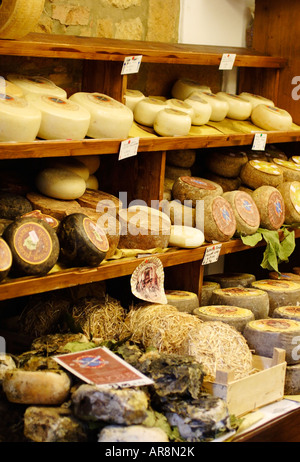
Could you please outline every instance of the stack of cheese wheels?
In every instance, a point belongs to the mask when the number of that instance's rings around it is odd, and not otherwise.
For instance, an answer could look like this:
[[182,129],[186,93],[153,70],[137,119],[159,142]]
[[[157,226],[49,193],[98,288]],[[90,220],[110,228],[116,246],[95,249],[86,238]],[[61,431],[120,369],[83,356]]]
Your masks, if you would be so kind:
[[238,177],[243,166],[248,162],[248,158],[246,153],[240,150],[227,149],[218,151],[213,151],[208,153],[205,158],[205,164],[208,170],[220,176],[228,178],[236,178]]
[[217,282],[221,288],[242,287],[249,287],[256,279],[254,275],[249,273],[241,273],[228,272],[224,273],[219,273],[207,275],[205,277],[205,281],[210,281]]
[[277,165],[282,169],[283,173],[283,181],[300,181],[300,165],[297,164],[292,161],[284,160],[276,158],[273,158],[273,163]]
[[235,214],[230,203],[222,196],[217,196],[215,197],[211,197],[206,200],[204,208],[204,232],[205,240],[209,242],[217,241],[221,242],[225,242],[231,239],[234,235],[236,231],[236,223]]
[[98,178],[95,174],[98,170],[100,166],[100,156],[98,155],[89,155],[83,156],[85,155],[81,156],[77,156],[77,160],[83,163],[87,167],[89,172],[89,176],[87,180],[86,181],[86,187],[89,189],[99,190],[99,182]]
[[268,357],[273,357],[274,348],[280,348],[286,350],[286,360],[287,364],[295,364],[300,362],[297,352],[297,345],[294,340],[300,335],[300,322],[289,319],[270,318],[266,319],[262,319],[251,321],[245,327],[243,334],[248,344],[250,349],[254,350],[257,355]]
[[248,309],[242,308],[237,306],[221,305],[215,305],[211,306],[202,306],[198,308],[194,309],[193,314],[195,315],[203,321],[221,321],[235,328],[238,332],[243,332],[244,329],[247,323],[254,320],[254,316],[252,312]]
[[9,246],[8,245],[4,239],[0,238],[0,282],[5,279],[9,272],[12,266],[12,253]]
[[76,158],[70,157],[66,157],[62,158],[57,158],[51,159],[46,161],[46,166],[52,168],[62,169],[70,171],[80,176],[81,176],[86,182],[89,177],[89,170],[87,166],[82,162]]
[[164,208],[163,206],[163,211],[169,215],[172,225],[177,225],[184,226],[195,227],[196,221],[196,209],[183,204],[177,200],[171,200]]
[[172,190],[173,199],[177,199],[184,204],[185,201],[189,201],[188,204],[190,204],[190,200],[193,207],[196,207],[197,201],[206,198],[211,197],[215,197],[223,193],[221,186],[209,180],[203,178],[186,176],[181,176],[176,179],[173,185]]
[[173,84],[171,92],[172,96],[177,99],[184,100],[188,98],[192,93],[199,91],[206,91],[210,92],[211,90],[209,86],[200,83],[191,79],[186,79],[182,78],[184,79],[179,79]]
[[125,105],[131,109],[133,112],[135,107],[138,102],[145,98],[145,96],[141,91],[137,90],[130,89],[126,89],[124,96],[125,101]]
[[165,169],[165,175],[169,180],[173,180],[173,183],[177,178],[182,177],[191,177],[191,169],[186,167],[182,167],[166,164]]
[[131,249],[141,249],[143,250],[157,248],[167,248],[169,243],[171,228],[171,221],[167,214],[153,208],[140,205],[130,206],[129,208],[120,210],[118,215],[121,226],[121,233],[119,245],[120,248]]
[[96,92],[92,93],[84,92],[77,92],[70,96],[69,100],[85,108],[90,114],[90,124],[87,133],[88,136],[92,138],[127,138],[129,132],[132,126],[133,120],[133,112],[127,106],[105,94]]
[[136,105],[133,112],[135,121],[140,124],[149,127],[153,127],[155,119],[158,113],[162,110],[168,108],[166,101],[153,97],[146,97],[139,101]]
[[268,317],[269,311],[269,298],[266,292],[258,289],[247,287],[229,287],[225,288],[215,289],[212,294],[211,301],[211,305],[225,305],[236,306],[250,310],[252,312],[255,319],[260,319]]
[[186,102],[179,99],[173,98],[166,100],[167,105],[169,108],[182,111],[188,114],[191,118],[192,119],[194,115],[194,110],[192,106]]
[[273,159],[276,158],[284,160],[288,160],[288,157],[282,149],[281,149],[276,145],[271,144],[267,144],[265,147],[265,153],[269,161],[273,162]]
[[256,106],[253,110],[251,114],[251,120],[253,124],[260,128],[264,130],[285,131],[291,129],[293,121],[291,115],[285,110],[277,107],[261,104]]
[[180,311],[190,313],[192,313],[194,309],[199,306],[199,300],[197,294],[189,291],[179,290],[166,290],[165,292],[168,304],[176,307]]
[[40,193],[51,198],[65,200],[73,200],[82,196],[86,189],[86,183],[83,177],[69,170],[62,168],[49,168],[51,167],[42,169],[36,176],[35,183],[37,188]]
[[210,281],[203,281],[201,289],[200,304],[200,306],[206,306],[211,305],[211,298],[214,290],[215,290],[220,288],[220,284],[216,282]]
[[252,198],[256,204],[259,212],[260,218],[260,227],[270,230],[276,230],[280,229],[283,224],[285,220],[285,205],[283,197],[278,189],[274,187],[270,186],[261,186],[254,190],[252,194]]
[[254,281],[251,285],[251,287],[265,291],[268,295],[270,304],[269,315],[272,316],[273,312],[277,307],[290,305],[298,305],[300,298],[300,283],[293,281],[281,280],[265,279],[263,280]]
[[237,95],[221,91],[215,94],[220,99],[227,102],[229,106],[228,112],[227,113],[227,117],[231,119],[240,120],[245,120],[249,118],[251,114],[252,110],[252,104],[241,97]]
[[227,115],[229,109],[229,105],[226,101],[222,100],[212,93],[210,92],[202,91],[198,93],[200,94],[201,98],[208,102],[210,105],[212,110],[210,118],[211,121],[218,122],[224,120]]
[[44,94],[29,94],[25,97],[34,107],[40,111],[42,115],[40,127],[38,133],[39,138],[51,140],[60,139],[72,139],[77,140],[85,138],[90,122],[90,114],[86,109],[77,104],[66,99]]
[[251,189],[255,189],[263,185],[267,185],[275,187],[279,186],[283,181],[283,172],[280,166],[276,165],[272,163],[259,160],[250,160],[241,168],[240,175],[243,184]]
[[19,87],[18,86],[2,77],[0,77],[0,94],[6,94],[10,95],[14,97],[23,97],[24,95],[23,90]]
[[244,99],[249,102],[250,102],[252,106],[252,111],[257,105],[261,104],[264,104],[268,106],[275,106],[274,102],[271,100],[262,96],[254,94],[247,92],[242,92],[238,95],[243,99]]
[[204,242],[204,235],[201,230],[194,227],[183,225],[171,225],[171,230],[169,242],[169,246],[172,246],[184,248],[196,248],[201,246]]
[[156,114],[153,124],[153,127],[156,133],[162,136],[188,136],[191,126],[192,120],[189,114],[184,111],[168,107],[163,109]]
[[211,181],[212,181],[218,184],[222,187],[223,191],[223,192],[232,191],[238,189],[241,185],[241,181],[239,177],[233,178],[227,178],[213,173],[209,171],[205,171],[205,177]]
[[201,125],[205,125],[210,119],[212,111],[212,108],[210,104],[203,98],[202,97],[200,93],[196,92],[192,94],[186,99],[184,101],[193,108],[194,112],[191,121],[192,125],[201,126]]
[[0,141],[5,142],[9,142],[13,141],[18,142],[31,142],[35,140],[38,134],[40,128],[42,116],[41,112],[24,98],[15,97],[11,95],[0,93]]
[[20,87],[24,95],[29,94],[34,94],[39,95],[46,94],[54,97],[66,99],[67,97],[67,92],[62,88],[58,86],[52,81],[44,77],[38,76],[28,76],[17,74],[8,74],[7,79],[11,82],[18,87]]
[[103,191],[97,190],[86,189],[83,195],[78,198],[77,201],[80,205],[80,206],[90,208],[102,214],[107,214],[112,215],[116,217],[122,207],[122,203],[120,199],[113,195]]
[[167,151],[166,158],[167,163],[174,166],[184,168],[190,168],[194,165],[196,158],[196,150],[190,149],[181,149],[177,150],[173,150]]
[[300,223],[300,181],[287,181],[278,186],[278,190],[281,194],[283,198],[285,205],[285,223],[288,224]]
[[255,202],[249,194],[242,191],[237,190],[233,191],[224,192],[223,196],[231,205],[235,214],[236,224],[236,234],[245,236],[254,234],[260,226],[260,214]]
[[295,305],[297,306],[282,306],[275,309],[272,316],[274,318],[278,318],[291,319],[295,320],[300,321],[300,305]]
[[59,220],[72,213],[79,212],[81,208],[76,200],[64,200],[51,198],[47,196],[34,191],[30,191],[26,196],[29,201],[34,209],[39,210],[44,214],[49,215]]

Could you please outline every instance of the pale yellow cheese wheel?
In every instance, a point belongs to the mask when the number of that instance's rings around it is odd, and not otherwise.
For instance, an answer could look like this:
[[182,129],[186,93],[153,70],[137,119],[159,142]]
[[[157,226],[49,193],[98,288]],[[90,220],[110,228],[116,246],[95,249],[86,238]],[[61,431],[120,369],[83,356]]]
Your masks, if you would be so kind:
[[76,158],[70,158],[67,157],[63,158],[57,158],[51,159],[46,162],[47,166],[47,167],[59,169],[68,170],[74,173],[75,173],[81,177],[86,181],[87,181],[90,175],[87,166],[80,161]]
[[200,93],[194,92],[196,93],[192,93],[187,99],[183,100],[192,107],[194,111],[194,113],[192,117],[192,125],[196,125],[197,126],[201,125],[205,125],[210,119],[212,111],[212,107],[211,106],[206,100],[202,98]]
[[36,75],[32,76],[20,74],[8,74],[7,79],[18,87],[20,87],[24,94],[38,94],[36,95],[47,94],[59,98],[67,98],[67,92],[62,88],[58,86],[51,80],[45,77]]
[[88,167],[90,175],[91,174],[93,174],[99,169],[100,165],[100,156],[98,155],[81,155],[83,156],[78,156],[76,157],[77,159]]
[[216,96],[222,100],[227,102],[229,106],[228,112],[227,113],[227,117],[231,119],[240,120],[245,120],[249,118],[252,110],[252,106],[250,102],[243,99],[240,96],[222,91],[217,93],[216,92]]
[[277,165],[282,169],[283,173],[283,180],[286,181],[300,181],[300,165],[296,164],[295,162],[281,159],[277,158],[273,158],[273,163]]
[[89,175],[88,179],[86,181],[86,186],[88,189],[97,190],[99,189],[99,182],[96,176],[94,175]]
[[252,189],[255,189],[261,186],[266,185],[276,187],[283,182],[283,171],[280,166],[273,163],[268,162],[256,159],[258,160],[249,160],[241,169],[240,173],[240,177],[244,185]]
[[166,108],[158,112],[154,120],[153,125],[155,132],[162,136],[187,136],[190,130],[192,121],[190,115],[183,111],[175,109],[170,108]]
[[222,288],[214,290],[211,297],[211,305],[223,305],[236,306],[250,310],[252,312],[255,319],[260,319],[268,317],[269,313],[269,298],[266,292],[258,289],[247,287],[233,287]]
[[193,92],[200,91],[211,91],[210,87],[204,84],[202,84],[198,82],[191,79],[186,79],[182,78],[184,79],[179,79],[173,84],[171,92],[173,97],[182,100],[184,100],[190,96]]
[[209,306],[202,306],[194,309],[193,314],[205,322],[212,321],[220,321],[225,323],[231,326],[242,333],[247,323],[254,320],[254,315],[249,309],[243,308],[237,306],[223,305],[215,305]]
[[269,106],[275,106],[274,102],[271,100],[262,96],[254,94],[247,92],[242,92],[238,95],[243,99],[244,99],[252,104],[252,109],[254,109],[257,105],[261,104],[265,104]]
[[78,198],[82,196],[86,189],[86,183],[84,179],[75,173],[68,170],[53,168],[45,168],[38,173],[35,180],[36,186],[40,193],[44,195],[55,199],[68,200],[73,200]]
[[186,102],[175,98],[171,98],[171,99],[166,100],[166,102],[169,108],[182,111],[187,113],[191,118],[192,119],[194,115],[194,110],[192,106]]
[[157,98],[146,97],[137,103],[135,107],[133,112],[134,116],[134,120],[138,123],[145,126],[153,127],[154,121],[157,115],[162,109],[166,109],[168,107],[166,101],[161,100]]
[[16,85],[14,83],[10,82],[2,77],[0,77],[0,94],[8,94],[14,97],[23,97],[24,95],[24,93],[22,89]]
[[166,297],[169,305],[176,307],[180,311],[191,313],[193,312],[193,310],[199,306],[199,300],[197,294],[189,291],[179,290],[165,290]]
[[288,224],[300,223],[300,181],[288,181],[283,183],[277,187],[283,198],[285,205],[285,223]]
[[2,0],[0,6],[1,9],[0,14],[0,38],[7,39],[19,39],[25,36],[30,32],[32,32],[38,21],[43,11],[45,0]]
[[171,225],[171,230],[169,242],[169,246],[184,248],[196,248],[201,246],[204,242],[204,235],[202,231],[193,227],[189,226],[181,225]]
[[227,102],[222,100],[215,95],[215,94],[208,92],[201,91],[199,93],[202,99],[206,100],[210,105],[212,109],[211,115],[210,118],[211,121],[220,121],[224,120],[227,115],[229,109],[229,105]]
[[290,129],[293,121],[291,116],[286,110],[276,107],[268,106],[264,104],[260,104],[254,108],[251,114],[251,119],[254,125],[261,128],[265,130],[276,131],[286,131]]
[[124,96],[125,101],[125,105],[131,109],[133,112],[135,107],[138,102],[145,98],[145,96],[141,91],[137,90],[130,89],[126,89]]

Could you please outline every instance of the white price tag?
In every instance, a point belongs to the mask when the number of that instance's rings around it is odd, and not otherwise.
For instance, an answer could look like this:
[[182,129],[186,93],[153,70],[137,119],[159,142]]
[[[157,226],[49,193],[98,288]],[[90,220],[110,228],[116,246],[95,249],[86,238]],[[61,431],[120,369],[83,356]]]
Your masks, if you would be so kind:
[[214,263],[218,261],[222,245],[223,244],[218,244],[211,246],[206,249],[202,263],[204,265],[210,264]]
[[236,55],[237,54],[234,54],[224,53],[221,60],[219,67],[219,70],[231,70],[233,67],[235,61]]
[[139,144],[139,137],[135,137],[137,138],[131,138],[127,140],[121,142],[121,143],[118,160],[120,160],[137,155],[138,148]]
[[130,74],[137,73],[139,70],[142,59],[142,55],[137,55],[139,56],[130,56],[125,58],[123,64],[121,72],[122,75],[126,74]]
[[252,150],[255,150],[264,151],[265,149],[266,144],[267,140],[267,134],[263,133],[256,133],[254,136],[253,144],[252,146]]

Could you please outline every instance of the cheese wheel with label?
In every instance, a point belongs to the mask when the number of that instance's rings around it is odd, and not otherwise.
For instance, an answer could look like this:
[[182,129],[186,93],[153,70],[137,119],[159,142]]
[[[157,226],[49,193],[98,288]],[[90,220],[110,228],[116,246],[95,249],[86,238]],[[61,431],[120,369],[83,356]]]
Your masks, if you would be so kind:
[[221,288],[242,287],[249,287],[256,279],[254,275],[249,273],[243,273],[228,272],[224,273],[218,273],[205,276],[205,281],[211,281],[216,282],[220,284]]
[[278,190],[281,194],[283,198],[285,205],[285,223],[288,224],[300,223],[300,181],[288,181],[283,183],[277,187]]
[[193,108],[194,112],[194,113],[191,119],[192,125],[196,125],[197,126],[201,125],[205,125],[210,119],[212,111],[212,108],[208,102],[204,99],[203,99],[199,93],[192,93],[188,98],[183,101],[188,104]]
[[252,194],[252,198],[256,204],[259,212],[260,218],[260,226],[269,230],[276,230],[280,229],[283,224],[285,220],[285,205],[283,197],[278,189],[271,186],[261,186],[254,190]]
[[283,306],[275,308],[272,315],[273,318],[278,318],[291,319],[295,320],[300,321],[300,305],[295,305],[297,306]]
[[166,156],[166,160],[168,164],[176,167],[185,168],[191,168],[194,164],[196,160],[196,150],[190,149],[180,149],[178,150],[173,150],[167,151]]
[[201,289],[200,302],[200,306],[206,306],[211,305],[211,298],[214,290],[218,289],[220,288],[220,284],[216,282],[210,281],[203,281]]
[[6,94],[10,95],[14,97],[23,97],[24,95],[24,93],[20,87],[2,77],[0,77],[0,94]]
[[166,100],[167,105],[169,108],[181,111],[186,112],[191,118],[192,119],[194,115],[194,110],[192,106],[186,102],[179,99],[173,98]]
[[200,97],[209,103],[212,109],[210,120],[213,121],[218,122],[224,120],[229,110],[229,105],[226,101],[222,100],[219,98],[214,94],[209,92],[208,92],[203,91],[199,92]]
[[221,91],[215,94],[220,99],[227,102],[229,106],[228,112],[227,113],[227,117],[231,119],[240,120],[245,120],[249,118],[251,114],[252,110],[252,106],[250,102],[245,100],[237,95]]
[[286,360],[287,364],[295,364],[300,362],[297,352],[297,343],[293,340],[300,336],[300,322],[294,320],[274,318],[269,318],[267,319],[263,319],[251,321],[245,327],[243,334],[249,346],[249,348],[254,350],[257,355],[273,358],[273,352],[274,348],[284,349],[286,352]]
[[204,211],[204,232],[205,240],[209,242],[217,241],[220,242],[225,242],[230,240],[234,235],[236,231],[236,221],[234,212],[231,205],[224,197],[220,196],[215,196],[217,197],[208,198],[205,204]]
[[269,313],[269,298],[266,292],[261,290],[248,287],[230,287],[226,288],[215,289],[212,294],[211,299],[211,305],[225,305],[236,306],[250,310],[253,314],[253,318],[258,319],[267,318]]
[[17,86],[21,88],[24,94],[34,94],[38,95],[47,94],[59,98],[67,98],[67,94],[65,90],[59,87],[52,81],[44,77],[40,76],[28,76],[20,74],[8,74],[7,79],[11,82]]
[[4,239],[0,238],[0,282],[4,280],[9,273],[10,270],[12,266],[12,253],[9,246],[8,245]]
[[255,202],[251,196],[245,192],[237,190],[235,191],[225,192],[223,196],[231,205],[233,209],[235,214],[236,224],[236,233],[239,235],[245,236],[254,234],[260,226],[260,216],[259,211]]
[[201,246],[204,242],[204,235],[201,230],[188,226],[176,225],[172,225],[171,230],[169,242],[169,246],[172,246],[184,248],[196,248]]
[[145,96],[141,91],[137,90],[130,89],[126,89],[124,96],[125,104],[125,105],[133,111],[135,107],[138,102],[145,98]]
[[165,290],[165,292],[168,304],[176,307],[178,311],[192,313],[195,308],[199,307],[199,300],[197,294],[192,292],[180,290]]
[[155,132],[162,136],[187,136],[190,130],[192,121],[190,115],[183,111],[178,110],[170,108],[166,108],[158,112],[154,120],[153,125]]
[[59,225],[59,221],[56,218],[49,215],[43,213],[39,210],[33,210],[23,215],[22,214],[22,218],[27,217],[32,217],[37,218],[41,220],[44,220],[51,228],[56,229],[57,229]]
[[272,316],[273,312],[277,307],[290,305],[298,305],[300,298],[300,283],[293,281],[281,280],[266,279],[262,280],[254,281],[250,286],[257,289],[264,290],[268,294],[269,298],[270,306],[269,315]]
[[202,200],[209,197],[215,197],[223,193],[221,186],[209,180],[203,178],[186,176],[181,176],[176,179],[173,185],[172,189],[172,193],[173,197],[183,203],[186,201],[191,201],[191,206],[196,207],[197,200]]
[[274,158],[273,161],[274,164],[279,166],[282,169],[283,173],[283,181],[300,181],[300,166],[293,162],[276,158]]
[[208,169],[212,172],[218,175],[228,178],[237,178],[239,175],[242,167],[248,162],[248,158],[246,153],[240,150],[228,149],[217,151],[213,151],[208,153],[205,158],[205,164]]
[[75,103],[63,98],[59,98],[46,94],[39,95],[37,94],[29,94],[25,97],[34,107],[40,111],[42,115],[41,122],[38,134],[39,138],[50,140],[63,139],[77,140],[84,139],[87,133],[90,122],[90,114],[86,109]]
[[259,160],[250,160],[241,168],[240,176],[242,183],[252,189],[256,189],[263,185],[267,185],[275,187],[279,186],[283,181],[283,172],[280,166],[276,165],[276,164]]
[[104,94],[96,92],[92,93],[84,92],[78,92],[70,96],[69,101],[74,102],[83,107],[90,113],[90,124],[87,132],[87,136],[97,139],[102,138],[127,138],[129,132],[133,122],[133,112],[128,107],[116,100]]
[[245,99],[245,100],[250,102],[252,106],[252,109],[254,109],[257,105],[262,104],[263,104],[274,107],[275,105],[273,101],[269,99],[259,95],[254,94],[247,92],[242,92],[238,95],[243,99]]
[[138,123],[149,127],[153,127],[154,121],[158,113],[162,110],[168,108],[166,101],[161,100],[157,98],[146,97],[136,104],[133,114],[134,114],[134,120]]
[[35,141],[40,128],[42,116],[41,111],[36,108],[24,98],[15,97],[11,95],[0,93],[0,142],[30,142]]
[[173,98],[178,98],[176,99],[184,100],[188,98],[192,93],[199,91],[206,91],[210,92],[211,90],[209,86],[201,84],[200,83],[190,79],[178,79],[174,84],[171,91]]
[[45,168],[38,173],[35,179],[36,186],[39,192],[44,195],[55,199],[68,200],[73,200],[82,196],[86,189],[86,182],[82,177],[68,170],[56,168]]
[[205,322],[210,321],[220,321],[225,323],[235,328],[238,332],[243,332],[244,329],[247,323],[254,320],[254,315],[250,310],[236,306],[222,305],[218,305],[216,304],[212,306],[202,306],[198,308],[194,309],[193,314],[197,316],[200,319]]
[[251,119],[254,125],[261,128],[265,130],[276,131],[286,131],[291,129],[293,121],[291,115],[285,110],[277,107],[269,106],[264,104],[260,104],[254,108],[251,114]]

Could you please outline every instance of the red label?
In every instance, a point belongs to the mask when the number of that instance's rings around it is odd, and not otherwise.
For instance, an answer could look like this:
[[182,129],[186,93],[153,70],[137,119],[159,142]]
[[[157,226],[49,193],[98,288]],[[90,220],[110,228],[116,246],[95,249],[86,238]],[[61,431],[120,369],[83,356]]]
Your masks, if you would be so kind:
[[100,251],[107,252],[109,248],[109,243],[106,235],[104,231],[93,221],[89,218],[84,218],[83,221],[83,226],[86,233],[86,234],[90,240]]
[[235,205],[238,213],[243,220],[250,226],[259,226],[260,222],[260,218],[259,213],[257,207],[255,203],[249,195],[243,192],[241,192],[236,194],[235,199]]
[[228,202],[222,197],[217,197],[213,202],[212,210],[213,216],[218,227],[225,235],[232,235],[235,231],[236,227],[236,223],[232,208],[230,207]]
[[46,261],[50,257],[52,250],[52,241],[50,236],[46,229],[41,225],[37,223],[32,222],[28,222],[20,226],[16,231],[14,237],[14,244],[15,250],[21,259],[26,262],[33,265],[37,265],[42,263]]
[[2,239],[0,239],[0,269],[1,271],[5,271],[9,269],[11,267],[12,263],[12,255],[9,247],[6,242]]
[[204,179],[195,177],[183,176],[184,177],[180,177],[180,178],[183,182],[199,189],[211,190],[215,190],[216,188],[214,185],[208,182]]
[[285,215],[285,208],[283,200],[281,195],[278,191],[274,191],[270,196],[268,205],[269,217],[271,225],[276,229],[279,229],[282,225],[284,221]]

